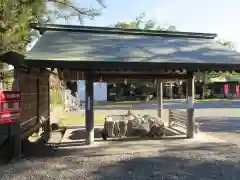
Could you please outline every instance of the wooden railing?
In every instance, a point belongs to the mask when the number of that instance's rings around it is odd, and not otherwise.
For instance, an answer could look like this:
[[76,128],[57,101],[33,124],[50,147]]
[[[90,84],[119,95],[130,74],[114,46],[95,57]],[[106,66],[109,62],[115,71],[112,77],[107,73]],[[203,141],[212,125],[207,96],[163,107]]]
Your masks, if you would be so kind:
[[[184,129],[187,129],[188,120],[187,113],[186,111],[178,110],[169,110],[169,127],[180,127]],[[195,133],[196,133],[200,130],[199,129],[198,123],[195,123],[194,128]]]
[[176,126],[178,126],[186,128],[187,126],[187,116],[186,112],[178,110],[169,110],[169,127]]

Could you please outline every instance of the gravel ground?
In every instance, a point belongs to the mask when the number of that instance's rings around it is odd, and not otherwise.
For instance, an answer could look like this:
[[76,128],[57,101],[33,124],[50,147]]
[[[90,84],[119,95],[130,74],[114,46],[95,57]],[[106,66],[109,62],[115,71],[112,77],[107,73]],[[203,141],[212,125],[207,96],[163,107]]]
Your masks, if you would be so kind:
[[[28,152],[28,157],[23,160],[4,166],[0,168],[0,179],[5,180],[19,180],[32,179],[36,180],[53,179],[63,180],[72,179],[84,179],[88,180],[95,179],[115,180],[119,179],[134,180],[134,179],[141,180],[155,179],[159,180],[163,179],[168,180],[198,180],[203,179],[226,180],[224,179],[234,180],[240,178],[240,151],[237,147],[227,144],[205,144],[200,146],[174,147],[167,151],[136,153],[114,155],[91,157],[81,157],[81,154],[76,152],[63,156],[59,150],[53,151],[49,148],[44,148],[40,149],[40,145]],[[46,157],[41,159],[40,155]]]
[[[141,180],[155,179],[160,180],[223,180],[237,180],[240,176],[240,149],[234,145],[224,144],[210,144],[212,143],[198,146],[173,147],[167,151],[136,153],[91,157],[83,157],[81,153],[77,152],[62,153],[61,150],[55,150],[46,147],[40,144],[29,147],[25,146],[28,150],[25,152],[26,156],[23,160],[0,167],[0,180],[28,180],[32,179],[36,180],[53,179],[63,180],[72,179],[84,179],[88,180],[95,179],[116,180],[121,179],[132,180],[136,179]],[[219,121],[215,121],[215,118],[211,121],[207,120],[204,124],[203,128],[208,127],[205,131],[219,137],[224,137],[229,143],[231,139],[236,138],[236,132],[233,137],[233,133],[226,135],[229,129],[225,129],[221,131],[217,130],[213,132],[213,128],[219,124],[219,127],[229,127],[225,124],[230,124],[238,130],[239,124],[236,118],[232,120],[228,117],[240,117],[239,111],[236,109],[230,111],[229,109],[209,109],[207,110],[198,110],[196,115],[208,117],[221,117],[226,116]],[[199,120],[200,124],[205,120]],[[146,112],[154,111],[147,109]],[[137,111],[144,113],[141,109]],[[224,123],[219,123],[224,121]]]

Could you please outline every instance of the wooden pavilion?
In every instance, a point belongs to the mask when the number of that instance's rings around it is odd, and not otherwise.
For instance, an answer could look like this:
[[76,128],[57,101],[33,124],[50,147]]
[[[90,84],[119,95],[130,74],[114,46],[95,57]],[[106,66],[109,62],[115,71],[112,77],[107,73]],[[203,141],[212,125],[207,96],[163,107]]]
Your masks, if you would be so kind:
[[163,108],[162,97],[162,80],[167,79],[171,80],[176,79],[182,79],[187,81],[187,112],[188,116],[187,137],[191,139],[194,135],[194,72],[199,71],[211,71],[216,70],[227,71],[240,71],[240,55],[231,49],[218,44],[214,40],[217,34],[185,32],[175,32],[148,30],[124,29],[101,27],[78,26],[62,25],[48,25],[40,26],[32,23],[31,28],[39,30],[42,35],[30,52],[26,56],[24,62],[29,68],[57,68],[61,77],[65,79],[74,80],[86,80],[86,128],[88,135],[87,142],[91,145],[94,141],[94,120],[93,97],[93,82],[118,80],[122,81],[126,78],[139,79],[156,79],[158,86],[158,113],[161,118]]

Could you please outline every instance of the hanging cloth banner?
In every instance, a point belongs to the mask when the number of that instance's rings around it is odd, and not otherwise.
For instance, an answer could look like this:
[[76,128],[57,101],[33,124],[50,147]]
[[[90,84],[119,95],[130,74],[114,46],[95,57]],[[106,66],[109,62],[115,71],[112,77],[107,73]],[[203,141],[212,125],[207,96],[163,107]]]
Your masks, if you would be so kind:
[[224,84],[224,94],[227,98],[228,94],[228,84]]
[[239,85],[237,83],[236,88],[236,97],[240,96],[239,95]]

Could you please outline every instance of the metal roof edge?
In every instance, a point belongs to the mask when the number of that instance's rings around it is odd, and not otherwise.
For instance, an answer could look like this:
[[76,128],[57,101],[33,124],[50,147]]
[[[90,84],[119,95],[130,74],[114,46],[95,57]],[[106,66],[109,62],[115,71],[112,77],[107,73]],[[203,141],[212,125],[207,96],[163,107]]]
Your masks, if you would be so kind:
[[137,35],[158,36],[164,36],[192,38],[213,39],[217,37],[217,34],[211,33],[204,33],[190,32],[170,31],[151,30],[135,29],[126,29],[107,27],[102,27],[86,26],[68,25],[54,24],[50,24],[40,25],[36,23],[31,23],[30,26],[32,28],[40,31],[41,35],[42,34],[46,31],[54,31],[75,32],[85,32],[92,33],[113,34],[120,34]]

